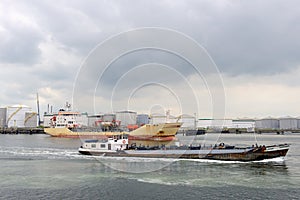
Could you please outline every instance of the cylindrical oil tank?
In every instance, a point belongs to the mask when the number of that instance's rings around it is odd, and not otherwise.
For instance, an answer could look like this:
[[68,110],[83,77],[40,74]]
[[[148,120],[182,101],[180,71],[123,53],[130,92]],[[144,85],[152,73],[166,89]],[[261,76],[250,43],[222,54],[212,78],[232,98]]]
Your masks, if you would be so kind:
[[289,117],[282,117],[284,118],[280,118],[279,121],[279,125],[280,129],[285,130],[296,130],[298,126],[298,122],[297,118]]
[[166,122],[167,123],[176,123],[178,121],[178,117],[172,116],[174,115],[169,115],[169,118],[167,115]]
[[54,115],[51,113],[46,113],[45,111],[43,119],[43,126],[46,128],[53,126],[51,124],[51,119],[52,119]]
[[167,119],[167,116],[163,114],[155,113],[153,114],[151,114],[150,117],[150,122],[151,124],[155,124],[166,123]]
[[88,118],[88,126],[91,127],[96,127],[100,126],[101,122],[103,122],[103,114],[100,114],[96,115],[89,115]]
[[137,125],[141,126],[145,124],[149,124],[149,115],[147,114],[138,114],[137,117]]
[[219,129],[227,128],[232,127],[232,119],[212,119],[210,128],[218,130]]
[[187,128],[192,129],[196,128],[196,121],[195,116],[190,115],[186,114],[184,114],[180,116],[178,122],[179,122],[183,123],[181,127],[182,128]]
[[103,122],[112,122],[116,120],[116,115],[114,114],[104,114],[103,117]]
[[263,118],[265,119],[258,120],[256,124],[257,129],[258,128],[267,129],[278,129],[279,127],[279,120],[275,118]]
[[82,126],[88,126],[88,114],[86,113],[81,113],[81,122],[80,122]]
[[5,127],[6,126],[6,122],[7,108],[0,108],[0,127]]
[[37,127],[37,113],[33,112],[26,112],[25,114],[24,125],[25,127],[29,127],[29,128],[33,127]]
[[32,109],[30,107],[23,105],[15,105],[13,106],[8,106],[7,109],[7,126],[10,127],[23,127],[26,125],[24,124],[25,118],[25,113],[28,112],[32,112]]
[[255,122],[255,127],[258,128],[262,128],[262,123],[261,119],[256,119]]
[[137,123],[137,113],[132,111],[118,111],[120,112],[116,112],[116,121],[119,121],[121,126],[125,126],[138,124]]

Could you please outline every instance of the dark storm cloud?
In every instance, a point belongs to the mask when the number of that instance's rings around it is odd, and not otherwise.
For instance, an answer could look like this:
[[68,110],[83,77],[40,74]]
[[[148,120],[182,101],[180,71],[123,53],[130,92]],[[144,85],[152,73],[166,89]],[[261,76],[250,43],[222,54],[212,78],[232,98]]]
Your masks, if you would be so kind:
[[297,1],[278,1],[273,1],[185,1],[164,1],[157,3],[150,3],[138,2],[133,6],[125,6],[126,2],[122,3],[121,10],[122,16],[137,26],[158,26],[172,28],[183,32],[196,39],[202,45],[206,48],[222,72],[228,73],[233,75],[244,74],[273,74],[278,73],[298,67],[300,63],[300,51],[298,51],[300,44],[298,37],[300,33],[300,26],[297,21],[300,17],[300,8]]
[[[110,2],[96,1],[83,2],[79,1],[66,2],[40,1],[19,2],[23,6],[16,6],[22,10],[24,15],[31,15],[37,25],[43,32],[62,44],[79,52],[84,56],[97,44],[111,35],[131,28],[147,26],[156,26],[165,27],[180,31],[194,38],[206,48],[222,72],[235,75],[246,73],[257,74],[261,73],[266,74],[278,73],[298,66],[300,57],[299,52],[300,42],[298,38],[300,27],[296,20],[300,18],[300,9],[297,1],[219,1],[215,2],[207,1],[161,1],[157,2],[141,1],[114,1]],[[6,34],[11,36],[7,41],[2,43],[1,60],[32,62],[38,59],[39,53],[38,45],[42,38],[37,30],[18,25],[11,22]]]
[[300,63],[300,51],[296,50],[300,48],[300,42],[298,38],[300,33],[300,24],[295,22],[300,18],[300,10],[297,2],[293,1],[266,1],[255,3],[252,1],[242,1],[242,3],[238,3],[231,8],[220,15],[215,17],[211,24],[215,30],[211,29],[207,32],[210,36],[207,43],[208,50],[214,58],[218,65],[221,71],[236,75],[245,73],[250,74],[274,74],[297,68]]

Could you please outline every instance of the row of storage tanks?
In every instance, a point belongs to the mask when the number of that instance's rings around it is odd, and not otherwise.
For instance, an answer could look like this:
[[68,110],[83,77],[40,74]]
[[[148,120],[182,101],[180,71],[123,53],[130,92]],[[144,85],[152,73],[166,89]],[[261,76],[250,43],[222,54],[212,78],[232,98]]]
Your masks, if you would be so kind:
[[[121,111],[114,114],[107,114],[89,115],[86,113],[81,114],[79,121],[84,125],[89,126],[96,126],[97,122],[101,121],[106,122],[110,122],[115,121],[120,122],[120,126],[126,127],[130,125],[136,125],[140,126],[147,123],[155,124],[169,122],[183,122],[182,129],[199,128],[213,128],[217,127],[224,128],[222,127],[233,128],[253,128],[255,127],[261,129],[272,129],[293,130],[300,129],[300,118],[290,117],[277,118],[251,119],[239,119],[235,120],[229,119],[222,120],[214,119],[202,119],[196,120],[196,117],[191,115],[183,115],[176,117],[171,115],[157,114],[153,114],[149,115],[145,114],[137,114],[137,112],[129,111]],[[14,105],[0,108],[0,127],[37,127],[37,113],[33,112],[30,107],[23,105]],[[46,126],[49,124],[52,114],[46,115],[44,117],[44,125]]]
[[249,130],[254,130],[254,128],[260,129],[279,130],[277,129],[284,130],[299,130],[300,128],[300,118],[288,117],[277,118],[273,118],[269,117],[270,118],[256,119],[238,119],[234,120],[230,119],[221,120],[209,119],[199,119],[198,122],[198,127],[211,128],[234,128],[238,129],[241,128],[245,128]]
[[8,128],[15,127],[36,127],[38,126],[37,117],[37,113],[32,111],[32,108],[29,107],[25,105],[12,105],[14,106],[1,107],[0,110],[0,127],[10,127]]
[[283,118],[276,119],[278,118],[267,118],[259,120],[256,121],[256,126],[257,128],[266,129],[274,129],[291,130],[295,130],[300,129],[300,118],[288,117],[283,117]]
[[[127,127],[133,125],[140,126],[144,124],[156,124],[170,122],[179,122],[183,123],[181,129],[209,128],[215,129],[232,128],[245,128],[250,131],[255,129],[253,128],[264,129],[272,129],[293,130],[300,129],[300,118],[287,117],[281,118],[275,118],[253,119],[200,119],[196,120],[196,116],[189,115],[185,114],[177,117],[171,115],[157,114],[137,114],[137,112],[129,111],[121,111],[114,114],[105,114],[89,115],[86,113],[82,114],[80,119],[78,119],[80,124],[92,127],[97,126],[97,122],[110,122],[114,121],[119,123],[119,125],[123,127]],[[44,125],[47,126],[47,120],[48,119],[44,118]]]
[[[84,126],[95,127],[99,126],[99,122],[113,122],[118,123],[119,126],[124,127],[134,127],[136,128],[145,124],[156,124],[170,122],[183,122],[182,128],[195,128],[196,124],[196,121],[194,116],[187,115],[183,115],[179,117],[162,115],[163,114],[153,114],[149,116],[148,114],[137,114],[137,112],[129,111],[120,111],[113,114],[101,114],[89,115],[86,113],[82,113],[80,116],[76,116],[76,121]],[[53,114],[47,114],[47,112],[44,116],[44,126],[46,127],[50,126],[51,122],[51,118],[53,117]]]
[[160,114],[154,114],[150,115],[146,114],[137,114],[136,112],[128,111],[119,111],[121,112],[117,112],[114,114],[110,114],[96,115],[88,116],[88,126],[93,126],[97,123],[96,122],[100,120],[105,122],[114,120],[118,122],[120,122],[120,126],[129,127],[127,126],[134,125],[141,126],[145,124],[156,124],[170,122],[181,122],[183,123],[182,128],[195,128],[196,122],[195,117],[193,116],[187,115],[183,115],[179,118],[174,116],[168,116]]

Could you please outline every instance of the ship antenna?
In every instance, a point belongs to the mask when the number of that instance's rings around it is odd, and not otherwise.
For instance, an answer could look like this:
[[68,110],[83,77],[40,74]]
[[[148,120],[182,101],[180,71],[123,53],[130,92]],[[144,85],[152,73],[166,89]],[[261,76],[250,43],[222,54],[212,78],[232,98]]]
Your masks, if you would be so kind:
[[71,104],[67,102],[66,103],[65,108],[66,106],[67,111],[70,111],[71,107]]

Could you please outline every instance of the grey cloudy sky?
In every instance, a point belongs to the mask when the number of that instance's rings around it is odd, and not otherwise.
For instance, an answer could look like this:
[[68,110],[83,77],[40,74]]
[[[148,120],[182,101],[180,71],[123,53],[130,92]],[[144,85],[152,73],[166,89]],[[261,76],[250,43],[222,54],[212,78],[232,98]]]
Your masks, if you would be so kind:
[[[84,60],[97,45],[113,35],[133,29],[144,27],[159,27],[176,30],[192,38],[205,48],[217,66],[223,79],[225,94],[225,117],[233,117],[300,116],[299,102],[300,96],[300,2],[296,0],[248,1],[244,0],[234,1],[189,0],[135,1],[131,0],[109,1],[71,1],[35,0],[19,1],[1,0],[0,5],[0,82],[1,86],[0,107],[15,104],[25,104],[35,108],[35,95],[39,92],[42,110],[45,112],[48,102],[56,109],[64,105],[64,101],[71,101],[74,83]],[[194,73],[183,60],[179,60],[163,52],[149,51],[144,51],[122,57],[114,63],[112,69],[104,80],[106,84],[99,86],[95,89],[96,100],[95,112],[109,112],[108,106],[111,98],[104,93],[112,88],[120,88],[114,96],[117,106],[113,109],[134,109],[140,112],[151,112],[158,108],[169,108],[178,114],[178,102],[172,98],[168,99],[172,92],[165,90],[158,90],[157,85],[134,91],[123,92],[127,86],[119,77],[131,67],[154,62],[173,67],[179,71],[182,66],[181,75],[188,80],[198,82],[199,88],[194,88],[199,94],[198,103],[193,99],[190,104],[182,101],[183,111],[192,114],[196,111],[200,117],[210,117],[212,104],[209,93],[202,80],[198,80]],[[179,76],[174,75],[174,79],[170,78],[164,79],[177,90],[178,96],[185,95],[189,97],[194,94],[186,91],[187,85],[181,81]],[[148,76],[155,76],[158,81],[169,75],[167,71],[146,70]],[[141,72],[137,70],[135,76],[129,75],[130,80],[141,79]],[[83,105],[77,109],[84,111],[88,108]],[[132,82],[127,83],[129,89]],[[121,85],[115,85],[118,80]],[[132,95],[130,100],[128,94]],[[199,107],[195,108],[197,103]]]

